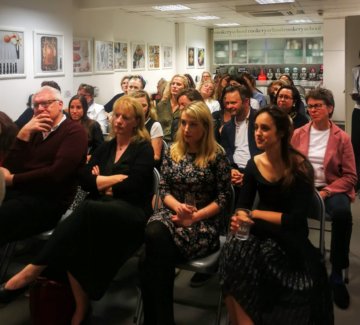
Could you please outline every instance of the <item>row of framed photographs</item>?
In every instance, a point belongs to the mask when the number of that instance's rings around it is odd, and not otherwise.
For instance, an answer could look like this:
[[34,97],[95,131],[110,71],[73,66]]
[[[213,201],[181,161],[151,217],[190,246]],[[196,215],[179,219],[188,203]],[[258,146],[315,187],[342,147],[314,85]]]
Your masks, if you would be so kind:
[[[93,73],[111,73],[115,71],[141,70],[167,69],[173,68],[173,45],[148,44],[141,42],[131,42],[129,47],[129,43],[125,41],[103,41],[84,38],[73,38],[73,71],[75,75],[89,74]],[[94,63],[94,69],[92,69],[92,60]],[[92,58],[92,53],[94,53],[94,61]],[[92,49],[94,44],[94,52]]]
[[[173,45],[147,44],[144,42],[131,42],[129,47],[128,41],[107,41],[95,40],[88,38],[81,38],[75,37],[73,40],[73,69],[74,75],[82,75],[96,73],[111,73],[115,71],[166,69],[173,69],[174,59]],[[34,73],[35,77],[59,76],[64,75],[64,35],[60,33],[39,31],[34,31],[33,43],[34,65]],[[25,77],[25,45],[24,38],[25,34],[24,29],[16,28],[8,28],[0,27],[0,79],[9,78],[21,78]],[[187,68],[203,68],[205,64],[205,48],[187,47]]]

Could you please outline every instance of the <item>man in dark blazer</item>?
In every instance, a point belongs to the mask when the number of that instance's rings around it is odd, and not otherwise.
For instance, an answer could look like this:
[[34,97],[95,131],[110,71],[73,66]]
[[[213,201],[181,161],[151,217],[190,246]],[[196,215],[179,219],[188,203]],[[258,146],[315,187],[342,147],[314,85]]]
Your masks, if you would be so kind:
[[231,174],[232,176],[232,184],[236,186],[242,186],[244,170],[249,159],[261,151],[256,146],[254,135],[254,119],[256,111],[250,107],[250,99],[251,95],[248,90],[248,89],[243,86],[230,86],[225,89],[224,100],[225,107],[232,112],[233,116],[231,120],[224,125],[221,135],[221,143],[225,150],[228,158],[232,166]]

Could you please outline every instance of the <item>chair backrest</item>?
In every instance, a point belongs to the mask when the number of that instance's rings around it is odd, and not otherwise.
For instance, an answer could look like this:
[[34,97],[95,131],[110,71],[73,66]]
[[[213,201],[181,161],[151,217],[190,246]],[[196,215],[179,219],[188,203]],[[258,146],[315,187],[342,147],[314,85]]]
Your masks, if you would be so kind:
[[[326,214],[325,205],[323,200],[317,190],[315,190],[313,200],[311,214],[309,217],[310,219],[314,219],[319,221],[319,228],[317,228],[320,232],[319,237],[319,246],[320,252],[324,258],[325,256],[325,224],[326,218],[325,220]],[[311,228],[311,229],[315,229],[316,228]]]

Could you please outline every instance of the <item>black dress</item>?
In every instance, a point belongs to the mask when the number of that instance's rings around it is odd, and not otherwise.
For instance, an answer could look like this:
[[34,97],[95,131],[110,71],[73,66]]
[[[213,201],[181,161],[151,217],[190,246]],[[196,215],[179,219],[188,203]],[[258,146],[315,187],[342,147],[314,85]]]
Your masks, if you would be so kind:
[[[78,206],[76,210],[59,225],[34,262],[37,265],[47,265],[58,270],[68,271],[78,280],[82,287],[92,299],[100,299],[120,267],[140,246],[143,242],[144,229],[148,218],[151,213],[151,205],[153,174],[153,151],[150,142],[131,143],[118,161],[114,163],[116,148],[115,139],[103,144],[93,155],[87,167],[81,175],[83,188],[90,192],[90,196]],[[96,177],[90,173],[94,165],[99,165],[101,175],[126,174],[129,178],[113,186],[113,197],[104,195],[98,192],[96,185]]]
[[333,312],[326,271],[318,251],[308,240],[307,216],[310,212],[313,195],[313,188],[299,177],[295,177],[294,183],[288,188],[284,189],[281,181],[272,183],[263,178],[252,158],[246,166],[243,190],[237,206],[251,209],[255,195],[257,190],[260,200],[257,209],[264,210],[282,212],[281,225],[276,225],[256,218],[249,239],[242,242],[232,235],[229,235],[221,253],[220,268],[220,273],[222,288],[225,295],[232,295],[256,324],[275,324],[279,325],[298,324],[333,324]]

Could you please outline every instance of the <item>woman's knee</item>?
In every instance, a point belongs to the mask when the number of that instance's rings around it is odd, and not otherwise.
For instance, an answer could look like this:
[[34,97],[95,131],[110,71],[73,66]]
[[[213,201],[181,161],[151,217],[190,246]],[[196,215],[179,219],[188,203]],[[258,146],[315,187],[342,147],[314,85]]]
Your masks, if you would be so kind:
[[148,223],[145,229],[145,242],[148,244],[162,245],[168,243],[172,238],[169,230],[162,222],[158,221],[154,221],[149,223]]

